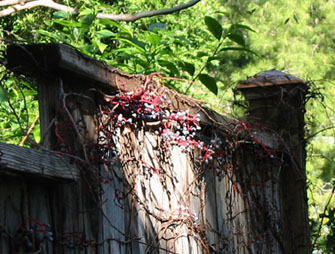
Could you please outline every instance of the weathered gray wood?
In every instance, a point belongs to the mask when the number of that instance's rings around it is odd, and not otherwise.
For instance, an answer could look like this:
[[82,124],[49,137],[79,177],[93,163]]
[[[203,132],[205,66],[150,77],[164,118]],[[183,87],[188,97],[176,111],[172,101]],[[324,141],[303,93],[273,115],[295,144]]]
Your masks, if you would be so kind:
[[103,190],[103,194],[101,195],[101,199],[104,203],[102,205],[103,216],[102,221],[102,232],[99,236],[99,241],[103,243],[101,247],[101,253],[110,253],[121,254],[125,253],[125,244],[122,243],[126,240],[124,235],[122,234],[126,232],[125,223],[125,215],[127,207],[126,206],[125,200],[120,200],[118,195],[122,195],[124,193],[124,189],[122,181],[120,179],[124,178],[120,165],[116,163],[113,167],[112,171],[104,166],[101,169],[101,174],[108,182],[102,186]]
[[310,229],[308,219],[308,212],[305,162],[306,156],[304,134],[304,118],[305,96],[308,90],[307,85],[300,79],[275,70],[271,70],[249,79],[238,86],[246,98],[249,102],[249,114],[247,119],[251,122],[255,121],[262,122],[267,128],[271,128],[278,133],[285,144],[285,160],[281,172],[281,205],[283,224],[283,244],[286,252],[299,253],[310,253]]
[[50,75],[47,77],[42,77],[44,78],[39,77],[38,84],[38,96],[39,102],[40,122],[41,138],[42,138],[41,142],[43,147],[52,150],[56,149],[57,139],[55,133],[55,119],[56,113],[59,109],[60,103],[60,84],[61,80],[57,77]]
[[77,180],[79,176],[79,173],[75,165],[70,163],[68,158],[52,152],[48,151],[44,151],[26,148],[4,143],[0,143],[0,150],[3,154],[1,157],[1,161],[6,166],[0,170],[0,173],[7,173],[5,172],[14,173],[27,173],[35,175],[33,176],[43,177],[51,179]]
[[[48,184],[44,184],[36,181],[27,181],[27,179],[22,176],[11,176],[1,175],[0,180],[0,253],[24,253],[41,250],[41,253],[52,254],[52,242],[45,239],[41,245],[36,241],[38,237],[43,237],[40,227],[33,222],[33,219],[41,223],[51,225],[50,220],[51,219],[49,197],[48,193],[52,185]],[[32,245],[30,249],[28,247],[27,242],[23,239],[27,236]]]
[[[33,225],[33,222],[28,220],[30,217],[36,219],[44,224],[48,225],[50,228],[48,229],[52,232],[53,229],[51,228],[52,222],[50,205],[49,186],[41,184],[29,184],[25,183],[23,184],[28,185],[27,189],[27,193],[22,194],[27,196],[23,201],[27,206],[29,210],[29,217],[25,216],[26,220],[29,222],[30,226]],[[52,248],[53,242],[45,238],[41,247],[41,252],[48,254],[54,253]]]
[[0,253],[13,253],[14,243],[14,239],[17,231],[23,223],[22,219],[23,219],[20,213],[21,195],[19,186],[23,183],[19,178],[14,179],[6,176],[0,176],[0,212],[1,210],[0,217]]
[[107,65],[102,62],[87,56],[67,45],[55,43],[50,44],[41,44],[19,45],[9,45],[7,50],[8,58],[7,67],[16,72],[26,73],[30,75],[33,73],[36,76],[45,76],[51,73],[56,76],[66,77],[70,74],[70,78],[79,77],[101,83],[98,85],[111,88],[116,86],[117,77],[116,73],[127,79],[131,78],[135,80],[133,85],[143,81],[144,77],[143,75],[130,75],[117,70],[114,68]]

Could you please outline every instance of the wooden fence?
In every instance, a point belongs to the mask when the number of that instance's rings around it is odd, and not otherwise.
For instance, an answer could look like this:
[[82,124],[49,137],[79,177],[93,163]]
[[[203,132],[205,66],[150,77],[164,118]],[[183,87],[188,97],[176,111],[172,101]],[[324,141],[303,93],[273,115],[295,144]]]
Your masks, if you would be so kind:
[[43,141],[39,150],[29,149],[0,143],[0,170],[1,174],[0,195],[0,253],[206,253],[309,253],[309,237],[307,213],[303,125],[304,102],[307,88],[303,81],[277,71],[270,71],[239,84],[238,89],[243,92],[250,104],[248,116],[244,119],[230,119],[203,107],[201,102],[166,88],[161,82],[165,80],[157,74],[145,75],[130,75],[90,58],[67,46],[59,44],[9,45],[7,55],[7,68],[13,72],[36,78],[38,85],[42,136]]

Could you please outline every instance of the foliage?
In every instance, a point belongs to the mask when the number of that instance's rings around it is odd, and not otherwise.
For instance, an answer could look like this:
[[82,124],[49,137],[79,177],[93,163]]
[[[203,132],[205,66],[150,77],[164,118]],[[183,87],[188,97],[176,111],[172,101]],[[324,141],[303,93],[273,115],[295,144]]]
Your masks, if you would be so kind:
[[[4,140],[9,143],[19,144],[19,143],[23,136],[27,131],[34,118],[38,115],[38,110],[37,91],[32,87],[31,83],[23,79],[19,80],[14,75],[7,76],[2,73],[2,81],[0,85],[0,117],[2,120],[0,123],[0,134],[1,140]],[[40,138],[40,131],[38,125],[31,134],[31,138],[39,142]]]

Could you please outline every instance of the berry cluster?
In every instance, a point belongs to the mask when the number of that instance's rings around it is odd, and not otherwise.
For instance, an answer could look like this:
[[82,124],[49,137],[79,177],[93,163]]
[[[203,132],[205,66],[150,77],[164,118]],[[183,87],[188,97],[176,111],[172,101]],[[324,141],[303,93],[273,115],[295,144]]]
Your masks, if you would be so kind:
[[117,94],[112,96],[108,96],[108,100],[110,104],[110,108],[114,111],[119,113],[115,114],[114,117],[118,125],[123,125],[128,124],[133,125],[137,125],[139,121],[154,121],[166,119],[167,117],[166,113],[164,109],[166,105],[171,103],[171,101],[167,100],[165,94],[159,95],[143,87],[137,92],[126,92],[121,94]]
[[32,223],[33,226],[32,227],[29,231],[32,232],[40,232],[42,235],[41,240],[45,239],[51,241],[53,241],[53,234],[50,230],[50,226],[41,222],[34,218],[30,217],[29,218],[29,219]]
[[30,251],[33,251],[37,249],[40,249],[40,245],[45,241],[53,241],[53,234],[50,230],[50,226],[41,222],[36,219],[29,216],[28,219],[31,223],[31,227],[28,229],[20,228],[16,233],[15,238],[15,242],[23,248],[25,250],[30,252],[28,253],[33,253]]
[[[149,86],[146,88],[143,86],[135,92],[125,92],[112,95],[105,95],[108,108],[101,112],[112,121],[112,126],[115,126],[130,130],[138,128],[145,124],[149,126],[154,126],[152,129],[154,133],[162,138],[163,142],[163,149],[168,149],[170,145],[178,145],[183,151],[187,153],[197,149],[201,152],[201,156],[200,160],[205,163],[209,163],[215,159],[224,162],[226,154],[221,148],[223,143],[221,139],[217,137],[208,142],[204,142],[197,137],[197,132],[201,130],[200,121],[200,114],[191,115],[189,110],[181,112],[172,112],[169,110],[170,100],[168,100],[167,91],[164,91],[162,94],[157,92],[153,87]],[[111,151],[109,154],[116,155],[115,145],[111,146],[113,137],[118,135],[110,134],[111,129],[105,125],[101,124],[100,132],[104,134],[98,136],[104,137],[99,142],[101,147],[104,147],[104,156],[106,156],[106,150]],[[154,173],[162,178],[162,173],[160,169],[156,169],[143,162],[145,175],[150,176]],[[111,121],[107,123],[111,127]],[[155,124],[149,125],[150,122]]]

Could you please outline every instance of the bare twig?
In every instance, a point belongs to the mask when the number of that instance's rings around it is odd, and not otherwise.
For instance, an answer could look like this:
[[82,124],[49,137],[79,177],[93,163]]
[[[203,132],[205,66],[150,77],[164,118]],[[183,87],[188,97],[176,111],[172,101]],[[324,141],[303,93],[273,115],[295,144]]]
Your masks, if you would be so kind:
[[[37,7],[45,7],[50,8],[55,10],[67,12],[75,15],[79,13],[79,9],[60,4],[59,4],[51,0],[25,0],[21,1],[17,0],[5,0],[0,2],[0,6],[12,6],[7,8],[0,11],[0,17],[7,16],[25,9],[31,9]],[[148,11],[132,14],[118,14],[98,13],[96,18],[103,19],[107,19],[117,21],[122,21],[133,22],[139,19],[144,18],[174,13],[190,7],[196,4],[202,0],[192,0],[186,3],[176,6],[169,8],[157,10]]]
[[37,115],[34,120],[32,124],[29,128],[25,136],[21,141],[19,145],[20,146],[21,146],[25,143],[29,136],[32,131],[36,125],[36,124],[39,119],[39,115]]
[[319,134],[323,132],[331,129],[335,129],[335,126],[330,126],[326,127],[318,131],[315,131],[317,132],[311,134],[310,136],[306,137],[306,140],[309,140],[313,138]]
[[177,6],[169,8],[157,10],[142,12],[135,14],[119,14],[115,15],[111,14],[105,14],[101,13],[97,15],[97,18],[106,19],[110,19],[116,21],[122,21],[133,22],[139,19],[143,18],[156,16],[169,14],[180,11],[184,9],[186,9],[196,4],[202,0],[192,0],[187,3]]
[[21,4],[21,5],[25,3],[26,2],[33,1],[31,0],[3,0],[1,1],[0,2],[0,6],[5,6],[17,4]]
[[[321,234],[321,230],[323,225],[323,223],[325,216],[323,216],[322,215],[321,220],[319,224],[319,227],[315,238],[312,244],[313,248],[314,248],[317,242],[317,241]],[[335,182],[334,184],[330,194],[327,202],[324,208],[323,214],[325,214],[332,199],[334,195],[335,191]]]

